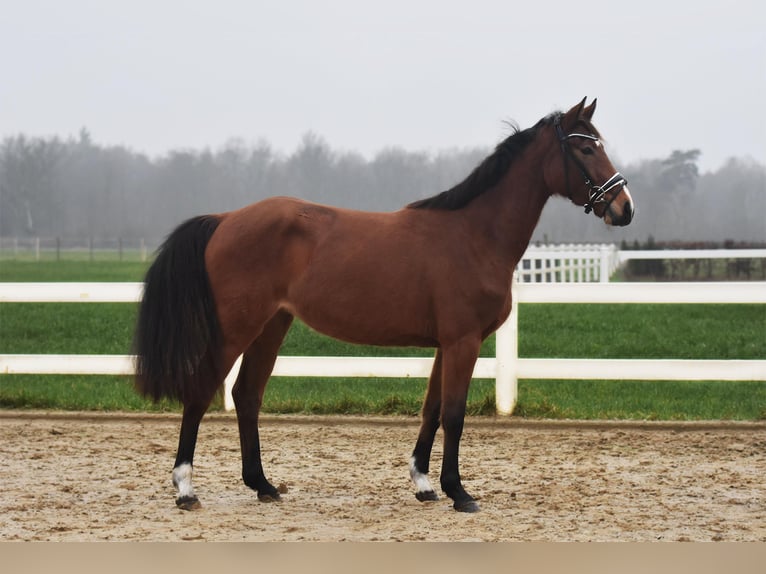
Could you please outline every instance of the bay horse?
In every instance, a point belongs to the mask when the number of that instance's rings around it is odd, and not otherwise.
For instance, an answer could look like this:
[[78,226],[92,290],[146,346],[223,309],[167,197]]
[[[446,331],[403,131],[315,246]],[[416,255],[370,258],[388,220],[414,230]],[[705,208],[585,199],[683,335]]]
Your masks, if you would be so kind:
[[281,344],[295,316],[325,335],[358,344],[435,347],[436,352],[422,410],[421,425],[409,466],[418,501],[439,499],[428,477],[431,449],[440,424],[443,429],[443,459],[439,484],[457,511],[474,512],[480,508],[461,483],[458,461],[469,384],[482,341],[502,324],[511,311],[511,277],[529,242],[547,199],[553,195],[562,195],[610,225],[625,226],[633,219],[634,207],[626,181],[612,165],[591,120],[597,103],[583,100],[566,112],[551,113],[529,129],[516,129],[460,183],[450,189],[391,213],[373,213],[336,208],[285,197],[269,198],[232,212],[196,217],[180,225],[167,237],[146,275],[134,342],[137,390],[156,400],[165,397],[181,401],[183,408],[178,450],[172,475],[179,509],[191,510],[201,506],[192,486],[192,466],[199,425],[215,394],[239,355],[244,356],[233,393],[240,437],[243,482],[263,501],[280,500],[280,493],[267,479],[262,465],[258,421],[264,393]]

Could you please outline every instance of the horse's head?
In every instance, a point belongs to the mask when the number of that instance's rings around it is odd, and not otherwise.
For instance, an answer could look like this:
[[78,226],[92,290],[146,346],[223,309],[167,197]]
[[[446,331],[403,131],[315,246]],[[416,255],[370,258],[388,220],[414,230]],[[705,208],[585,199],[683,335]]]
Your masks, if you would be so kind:
[[630,223],[634,214],[634,205],[627,186],[627,180],[615,169],[606,153],[598,132],[591,122],[596,106],[596,100],[586,107],[584,98],[580,103],[565,113],[554,116],[552,124],[552,133],[555,143],[548,158],[545,174],[546,183],[554,193],[567,197],[574,203],[584,207],[587,214],[591,212],[611,225],[624,226]]

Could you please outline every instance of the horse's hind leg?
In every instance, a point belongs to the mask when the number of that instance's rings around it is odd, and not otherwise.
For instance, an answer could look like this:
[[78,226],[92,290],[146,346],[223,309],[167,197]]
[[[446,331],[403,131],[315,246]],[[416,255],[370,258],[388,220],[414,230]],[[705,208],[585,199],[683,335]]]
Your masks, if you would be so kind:
[[[191,393],[183,399],[184,406],[177,455],[172,475],[174,484],[179,492],[175,504],[183,510],[194,510],[201,506],[193,488],[192,482],[193,460],[196,446],[199,427],[202,419],[224,379],[224,375],[214,361],[208,360],[203,360],[200,365],[199,380],[205,382],[204,386],[200,385],[196,393]],[[225,360],[223,366],[230,365],[234,362],[234,356]]]
[[176,505],[183,510],[193,510],[199,508],[200,504],[192,486],[192,476],[193,460],[200,423],[212,399],[212,395],[208,401],[201,400],[184,405],[177,455],[172,475],[174,484],[178,490]]
[[251,345],[244,354],[239,374],[232,392],[237,414],[242,455],[242,477],[245,484],[257,492],[259,500],[264,501],[279,500],[280,496],[276,488],[266,479],[262,464],[258,423],[259,413],[262,403],[265,388],[276,360],[278,351],[294,318],[288,312],[280,311],[265,325],[261,334]]
[[435,436],[440,424],[442,369],[442,351],[437,349],[429,381],[422,411],[422,420],[417,442],[410,460],[410,476],[417,489],[416,498],[421,501],[439,500],[428,477],[430,458]]

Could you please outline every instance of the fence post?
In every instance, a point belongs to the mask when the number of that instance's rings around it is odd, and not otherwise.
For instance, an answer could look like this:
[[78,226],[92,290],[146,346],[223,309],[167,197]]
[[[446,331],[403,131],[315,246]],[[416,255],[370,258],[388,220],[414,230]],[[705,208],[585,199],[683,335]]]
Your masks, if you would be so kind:
[[600,265],[599,282],[604,283],[609,282],[610,274],[610,266],[611,250],[611,246],[607,245],[601,245],[600,250]]
[[518,350],[518,305],[515,275],[511,287],[512,304],[511,312],[507,320],[496,332],[496,410],[498,414],[508,416],[512,414],[517,402],[518,394],[517,368]]
[[242,361],[242,356],[240,355],[236,360],[234,364],[224,381],[224,407],[225,411],[231,411],[235,409],[232,391],[237,379],[240,369]]

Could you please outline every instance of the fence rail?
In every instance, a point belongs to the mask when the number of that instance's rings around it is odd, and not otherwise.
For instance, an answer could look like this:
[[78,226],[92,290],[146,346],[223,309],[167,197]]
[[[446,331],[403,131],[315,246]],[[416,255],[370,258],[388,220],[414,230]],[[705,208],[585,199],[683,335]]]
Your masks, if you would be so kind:
[[[619,379],[642,380],[766,380],[766,360],[701,360],[527,359],[518,357],[518,303],[766,303],[766,282],[733,282],[729,283],[610,283],[514,284],[514,303],[510,318],[497,332],[497,357],[478,359],[473,377],[496,379],[496,407],[500,414],[511,414],[517,402],[517,379]],[[429,358],[293,357],[279,356],[273,376],[358,377],[428,377],[432,362]],[[142,294],[142,283],[0,283],[0,302],[138,302]],[[134,373],[134,357],[119,355],[0,355],[0,374],[83,374],[128,375]],[[231,388],[239,368],[237,364],[226,379],[225,406],[232,409]]]
[[647,260],[658,259],[751,259],[766,258],[766,249],[678,249],[676,250],[622,250],[618,251],[618,256],[620,263],[635,259]]

